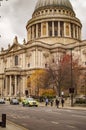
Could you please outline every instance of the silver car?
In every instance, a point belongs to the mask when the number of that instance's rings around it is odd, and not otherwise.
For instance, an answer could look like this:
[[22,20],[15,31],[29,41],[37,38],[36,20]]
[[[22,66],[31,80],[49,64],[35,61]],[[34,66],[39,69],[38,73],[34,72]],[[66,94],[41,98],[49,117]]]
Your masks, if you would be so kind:
[[5,104],[5,100],[2,98],[0,98],[0,104]]

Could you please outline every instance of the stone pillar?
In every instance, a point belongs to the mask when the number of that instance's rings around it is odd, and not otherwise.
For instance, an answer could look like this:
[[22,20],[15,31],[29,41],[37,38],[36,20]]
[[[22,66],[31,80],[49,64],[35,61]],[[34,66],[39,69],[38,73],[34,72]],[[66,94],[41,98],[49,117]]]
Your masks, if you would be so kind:
[[5,85],[6,89],[5,96],[8,96],[8,77],[6,75],[5,80]]
[[58,21],[58,35],[60,38],[60,21]]
[[9,96],[13,95],[12,94],[12,78],[10,74],[10,85],[9,92]]
[[73,23],[73,38],[75,38],[75,25]]
[[22,89],[23,95],[25,95],[26,83],[26,77],[24,75],[22,78],[22,83],[21,81],[22,85]]
[[79,38],[78,31],[79,33],[78,27],[77,25],[77,39]]
[[32,40],[34,37],[34,26],[32,26]]
[[52,23],[52,36],[54,36],[54,20]]
[[48,36],[48,22],[46,22],[46,36]]
[[69,37],[71,37],[71,26],[69,22]]
[[42,30],[43,32],[42,27],[42,23],[40,23],[41,25],[41,32],[40,37],[42,37]]
[[81,40],[81,28],[79,26],[78,31],[79,35],[78,33],[79,36],[79,40]]
[[38,24],[36,24],[36,38],[38,38]]
[[41,37],[43,37],[43,23],[41,23]]
[[64,38],[66,35],[66,23],[64,21]]
[[17,75],[15,75],[15,97],[17,93]]

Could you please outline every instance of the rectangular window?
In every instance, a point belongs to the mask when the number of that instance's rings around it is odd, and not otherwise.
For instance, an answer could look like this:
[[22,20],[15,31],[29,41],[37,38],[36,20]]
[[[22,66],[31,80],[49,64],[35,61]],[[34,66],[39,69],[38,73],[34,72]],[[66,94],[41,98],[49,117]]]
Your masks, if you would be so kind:
[[15,56],[15,66],[18,65],[18,56]]
[[46,22],[41,24],[43,25],[42,29],[43,27],[42,31],[44,31],[42,33],[44,37],[46,34]]
[[41,37],[41,23],[39,23],[38,26],[38,37]]
[[30,67],[30,63],[28,63],[28,67]]
[[63,37],[64,35],[64,23],[62,22],[60,22],[60,36]]
[[55,30],[54,35],[57,36],[58,36],[58,22],[56,20],[54,23],[54,32]]
[[36,25],[34,25],[34,38],[36,38]]
[[71,24],[71,36],[73,39],[73,24]]
[[48,22],[48,28],[49,36],[52,36],[52,22]]

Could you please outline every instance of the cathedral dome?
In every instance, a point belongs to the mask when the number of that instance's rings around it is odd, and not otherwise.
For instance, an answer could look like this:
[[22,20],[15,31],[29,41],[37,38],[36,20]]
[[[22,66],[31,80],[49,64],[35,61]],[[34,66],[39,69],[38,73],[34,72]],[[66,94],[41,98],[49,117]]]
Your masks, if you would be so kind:
[[37,4],[36,5],[35,10],[39,10],[37,9],[44,7],[54,6],[57,7],[55,6],[59,7],[63,7],[73,10],[73,8],[69,0],[38,0]]

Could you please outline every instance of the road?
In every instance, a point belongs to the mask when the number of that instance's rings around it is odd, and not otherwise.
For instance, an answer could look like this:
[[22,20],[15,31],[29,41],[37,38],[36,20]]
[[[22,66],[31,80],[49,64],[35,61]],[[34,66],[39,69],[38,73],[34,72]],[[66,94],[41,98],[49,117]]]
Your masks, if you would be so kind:
[[29,130],[86,130],[86,111],[82,110],[72,110],[61,108],[59,109],[55,107],[49,107],[51,106],[45,107],[47,106],[31,107],[24,107],[21,105],[16,105],[4,104],[0,104],[0,117],[2,113],[6,113],[7,115],[7,119],[11,121],[28,129]]

